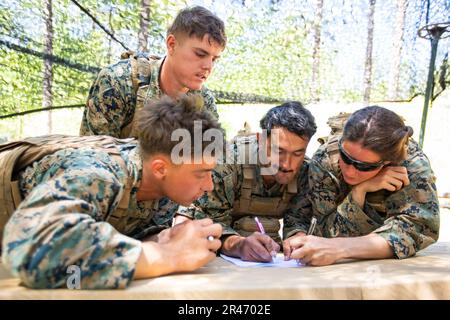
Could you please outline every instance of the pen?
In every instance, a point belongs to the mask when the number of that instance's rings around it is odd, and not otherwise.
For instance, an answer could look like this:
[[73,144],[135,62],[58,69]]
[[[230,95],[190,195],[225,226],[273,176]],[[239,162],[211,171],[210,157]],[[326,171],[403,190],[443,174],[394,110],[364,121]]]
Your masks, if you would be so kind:
[[[309,229],[308,230],[307,235],[313,235],[317,222],[317,219],[314,217],[312,217]],[[298,259],[297,258],[297,263],[300,265],[304,264]]]
[[265,234],[265,231],[263,226],[260,222],[258,218],[259,217],[254,217],[254,219],[256,223],[260,233],[263,234]]
[[313,235],[316,225],[317,221],[318,220],[314,217],[312,217],[309,229],[308,230],[307,235]]

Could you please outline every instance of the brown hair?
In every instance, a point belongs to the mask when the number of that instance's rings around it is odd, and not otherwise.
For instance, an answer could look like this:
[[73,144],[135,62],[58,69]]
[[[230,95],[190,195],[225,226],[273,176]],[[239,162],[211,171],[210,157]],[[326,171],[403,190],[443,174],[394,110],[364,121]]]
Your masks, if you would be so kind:
[[394,163],[398,163],[406,159],[407,144],[413,133],[413,129],[409,126],[405,126],[404,122],[401,117],[392,111],[379,106],[369,106],[354,112],[347,121],[344,127],[343,134],[343,140],[360,143],[364,147],[376,153],[385,161],[390,161]]
[[209,35],[209,41],[213,40],[219,44],[223,49],[226,45],[227,39],[225,32],[224,22],[211,12],[205,8],[200,6],[194,6],[183,9],[179,12],[173,23],[169,28],[166,35],[172,34],[176,36],[180,34],[184,34],[190,37],[194,35],[202,40],[205,34]]
[[[138,133],[138,138],[141,149],[142,155],[145,159],[152,155],[159,153],[170,155],[175,145],[179,143],[178,141],[172,141],[171,137],[173,132],[178,129],[184,129],[188,131],[190,136],[194,138],[194,121],[201,121],[201,132],[202,134],[209,129],[217,129],[221,131],[223,137],[225,136],[223,130],[213,114],[205,108],[203,98],[199,95],[191,94],[189,95],[182,95],[177,101],[165,95],[160,99],[156,99],[146,102],[143,108],[137,112],[136,128]],[[202,152],[210,142],[202,141]],[[193,138],[192,138],[191,149],[192,155],[194,150]]]

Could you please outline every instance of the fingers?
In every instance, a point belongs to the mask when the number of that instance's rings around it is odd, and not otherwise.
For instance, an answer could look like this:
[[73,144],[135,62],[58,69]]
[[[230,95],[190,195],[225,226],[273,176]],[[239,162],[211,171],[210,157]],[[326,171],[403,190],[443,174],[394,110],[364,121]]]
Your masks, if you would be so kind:
[[300,260],[303,264],[307,256],[308,251],[306,248],[302,247],[297,249],[296,249],[292,251],[291,255],[291,259],[295,259]]
[[406,168],[401,166],[398,166],[394,167],[386,167],[386,173],[390,176],[402,181],[403,185],[409,185],[410,181],[409,180],[408,173]]
[[397,191],[405,186],[410,184],[407,171],[405,167],[397,166],[390,166],[385,168],[383,172],[383,188],[389,191]]
[[407,170],[406,167],[402,166],[387,166],[386,168],[385,166],[385,171],[391,171],[403,174],[407,174]]
[[268,262],[272,261],[272,257],[271,253],[272,249],[271,244],[269,249],[264,245],[267,241],[266,236],[272,241],[274,241],[266,235],[263,235],[259,233],[255,233],[244,239],[242,251],[243,252],[241,259],[249,261]]
[[293,237],[289,239],[288,239],[291,249],[291,253],[292,251],[293,250],[298,249],[298,248],[303,246],[310,237],[311,236],[302,236],[300,237]]
[[222,227],[220,224],[216,223],[212,224],[205,226],[202,227],[200,232],[202,237],[208,238],[206,237],[211,236],[212,236],[215,238],[219,238],[222,234]]
[[272,256],[270,252],[270,251],[267,250],[265,246],[264,246],[259,242],[255,242],[250,251],[251,255],[253,256],[255,260],[253,261],[268,262],[272,261]]
[[290,244],[290,240],[288,239],[283,242],[283,253],[286,261],[290,259],[291,251],[292,253],[292,248]]
[[194,220],[194,223],[197,223],[201,225],[202,226],[208,226],[213,224],[214,222],[209,218],[203,218],[205,219]]
[[285,259],[286,260],[290,260],[291,258],[290,256],[292,251],[294,250],[294,246],[292,244],[293,240],[299,238],[301,238],[307,236],[307,234],[303,232],[297,232],[295,235],[290,237],[283,242],[283,252]]
[[260,234],[256,237],[258,237],[258,239],[263,245],[269,253],[270,253],[272,257],[274,252],[275,256],[280,250],[280,246],[270,237],[267,235]]
[[219,239],[215,239],[211,241],[211,240],[206,239],[207,243],[206,245],[208,249],[208,250],[216,252],[220,248],[222,244],[220,240]]

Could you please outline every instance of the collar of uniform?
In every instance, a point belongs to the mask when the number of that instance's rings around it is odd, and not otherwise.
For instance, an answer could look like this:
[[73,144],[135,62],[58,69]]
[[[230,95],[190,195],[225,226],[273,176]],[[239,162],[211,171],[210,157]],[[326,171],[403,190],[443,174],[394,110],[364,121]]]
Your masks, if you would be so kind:
[[160,85],[160,76],[162,68],[162,66],[166,58],[167,57],[163,57],[163,58],[155,60],[155,61],[151,63],[151,70],[148,84],[148,88],[146,91],[146,97],[149,98],[159,97],[163,94],[162,93]]
[[143,169],[142,161],[139,144],[137,144],[128,154],[128,159],[126,159],[127,164],[128,174],[132,177],[133,181],[132,186],[132,192],[136,193],[138,188],[140,185],[142,177],[142,167]]
[[[146,96],[152,98],[155,96],[158,97],[162,96],[163,93],[160,86],[160,82],[162,67],[165,61],[167,56],[164,56],[163,58],[156,60],[152,66],[149,82],[149,88],[147,92]],[[200,94],[202,90],[190,90],[187,92],[195,94]]]
[[257,191],[262,196],[276,196],[280,195],[283,191],[284,189],[284,185],[282,185],[277,182],[275,182],[272,186],[268,188],[265,186],[263,178],[261,174],[261,169],[260,165],[256,165],[258,166],[255,166],[255,176]]
[[142,180],[142,176],[143,164],[139,144],[134,149],[129,152],[128,159],[127,168],[133,179],[133,183],[130,195],[130,207],[144,209],[149,209],[158,210],[159,206],[159,200],[161,199],[157,199],[146,201],[137,201],[137,192]]

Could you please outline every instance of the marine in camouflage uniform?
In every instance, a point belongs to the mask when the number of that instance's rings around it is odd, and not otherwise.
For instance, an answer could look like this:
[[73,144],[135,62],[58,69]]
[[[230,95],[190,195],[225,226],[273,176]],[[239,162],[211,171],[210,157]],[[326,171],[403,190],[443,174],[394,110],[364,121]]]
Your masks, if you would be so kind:
[[[223,243],[221,251],[228,255],[251,261],[271,261],[272,257],[281,247],[281,237],[283,238],[283,251],[294,238],[307,233],[311,218],[311,207],[308,197],[308,183],[307,179],[308,161],[305,157],[306,148],[311,138],[316,132],[315,120],[311,113],[298,102],[290,101],[270,109],[260,121],[261,135],[254,134],[247,128],[239,133],[228,146],[229,150],[225,163],[217,167],[213,172],[214,190],[206,194],[196,202],[196,207],[186,211],[196,218],[210,217],[216,222],[222,223],[224,230],[222,239]],[[259,219],[263,227],[260,229],[255,217]],[[280,238],[280,220],[283,224],[282,234]],[[186,214],[182,210],[180,214]]]
[[428,159],[416,142],[410,139],[408,146],[406,160],[399,164],[407,169],[410,184],[394,192],[383,190],[367,194],[363,209],[353,200],[351,191],[352,187],[345,182],[338,164],[339,159],[338,144],[341,135],[336,135],[318,149],[311,160],[309,171],[310,196],[314,214],[319,222],[316,234],[326,237],[356,237],[374,233],[384,238],[389,244],[393,251],[395,257],[400,259],[412,256],[418,251],[423,249],[435,242],[438,238],[439,228],[439,207],[435,183],[435,178]]
[[[129,52],[122,55],[123,60],[102,69],[90,89],[80,128],[80,135],[109,135],[114,137],[125,138],[138,135],[133,130],[133,121],[136,110],[140,110],[147,100],[161,97],[162,93],[159,82],[162,65],[165,59],[143,53],[134,54]],[[188,92],[192,94],[199,94],[203,97],[206,108],[218,118],[217,108],[213,94],[204,86],[201,90]]]
[[[170,140],[171,133],[178,129],[194,131],[195,120],[203,122],[201,134],[210,129],[221,130],[217,120],[202,107],[201,97],[196,96],[182,96],[176,101],[167,97],[147,103],[137,124],[140,140],[128,139],[118,139],[107,136],[86,136],[82,137],[52,136],[30,138],[0,146],[0,200],[0,223],[6,223],[2,244],[2,259],[5,266],[26,285],[33,288],[57,288],[65,285],[68,267],[74,265],[80,268],[80,284],[82,289],[125,288],[134,277],[145,278],[176,272],[195,270],[213,259],[220,244],[221,226],[210,221],[193,221],[171,228],[172,220],[178,206],[167,198],[186,205],[199,193],[212,190],[212,180],[210,175],[215,163],[182,164],[175,166],[171,163],[170,153],[178,143]],[[183,186],[190,188],[183,194],[175,192]],[[206,241],[204,234],[213,236]],[[198,179],[198,172],[202,172],[202,177]],[[204,152],[205,144],[200,151]]]
[[232,151],[232,161],[217,166],[213,173],[214,190],[206,194],[194,203],[195,206],[188,208],[180,207],[179,214],[199,219],[209,217],[214,221],[223,224],[223,237],[235,234],[246,237],[259,230],[254,218],[256,215],[264,227],[266,234],[281,245],[281,239],[279,235],[280,225],[279,220],[283,219],[283,240],[299,232],[307,232],[311,217],[311,207],[308,197],[308,180],[307,176],[309,160],[305,159],[296,177],[287,185],[282,185],[277,182],[268,189],[265,185],[261,173],[261,167],[257,165],[238,164],[241,157],[239,144],[252,144],[256,147],[252,148],[257,154],[256,134],[244,137],[236,137],[230,147]]
[[[23,201],[6,225],[3,242],[3,263],[30,288],[54,288],[64,286],[68,276],[66,271],[69,265],[81,266],[81,287],[85,289],[106,288],[125,288],[133,278],[134,269],[141,252],[141,239],[169,227],[177,207],[173,202],[166,198],[155,201],[137,201],[136,194],[142,175],[142,162],[136,141],[116,146],[125,164],[126,170],[116,158],[104,151],[91,148],[64,149],[47,156],[27,167],[19,173],[18,178],[20,190]],[[114,217],[126,188],[128,181],[132,181],[126,217]]]

